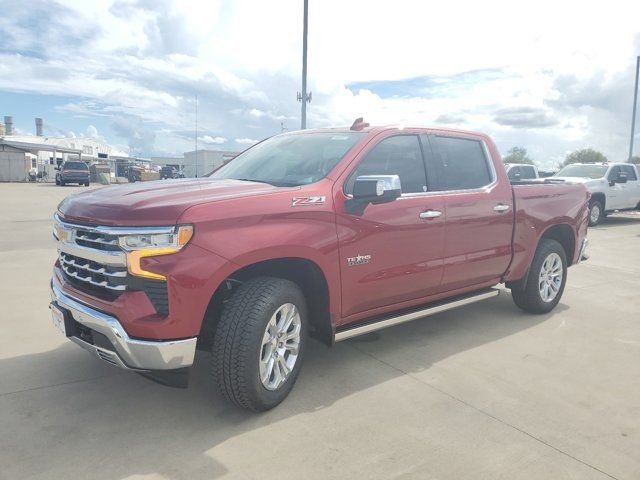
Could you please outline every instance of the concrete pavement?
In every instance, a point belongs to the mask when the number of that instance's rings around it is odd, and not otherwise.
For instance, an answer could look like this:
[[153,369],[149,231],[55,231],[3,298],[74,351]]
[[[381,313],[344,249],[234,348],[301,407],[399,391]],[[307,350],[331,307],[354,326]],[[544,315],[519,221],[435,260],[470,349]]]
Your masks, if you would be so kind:
[[342,478],[533,479],[640,479],[640,215],[613,216],[589,231],[591,260],[569,270],[568,285],[559,307],[549,315],[531,316],[516,309],[507,292],[494,299],[339,344],[331,349],[313,341],[295,390],[282,405],[263,415],[250,414],[223,402],[208,379],[209,355],[199,354],[188,390],[171,389],[106,365],[60,336],[52,326],[48,309],[48,282],[56,251],[51,235],[51,216],[57,203],[66,195],[85,188],[34,184],[0,184],[0,408],[0,479],[176,479],[249,478],[310,479]]

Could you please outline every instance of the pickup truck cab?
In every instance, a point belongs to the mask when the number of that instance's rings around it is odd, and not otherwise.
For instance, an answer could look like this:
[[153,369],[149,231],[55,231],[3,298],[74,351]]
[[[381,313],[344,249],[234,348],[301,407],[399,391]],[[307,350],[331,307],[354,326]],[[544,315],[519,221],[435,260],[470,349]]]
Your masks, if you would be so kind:
[[538,169],[535,165],[525,164],[506,164],[505,167],[509,180],[513,181],[517,181],[534,179],[539,178],[539,174]]
[[89,186],[90,182],[90,173],[88,165],[81,161],[65,161],[57,171],[55,181],[57,185],[63,186],[67,184],[74,183],[81,185]]
[[571,182],[576,182],[584,184],[591,194],[589,222],[590,227],[598,224],[604,216],[617,210],[632,210],[640,207],[640,183],[636,166],[629,163],[594,163],[584,164],[576,163],[564,167],[553,177],[557,179],[564,179]]
[[211,351],[213,376],[225,398],[254,411],[270,409],[286,398],[299,374],[310,334],[329,344],[498,295],[497,284],[506,283],[518,308],[534,313],[547,313],[559,303],[567,280],[567,268],[583,259],[586,241],[589,194],[582,184],[527,182],[511,186],[495,144],[484,134],[463,131],[394,126],[374,128],[358,121],[350,128],[308,130],[278,135],[257,144],[205,178],[111,186],[69,196],[58,206],[54,226],[59,252],[51,283],[51,308],[55,325],[71,340],[104,361],[173,386],[185,386],[196,348]]

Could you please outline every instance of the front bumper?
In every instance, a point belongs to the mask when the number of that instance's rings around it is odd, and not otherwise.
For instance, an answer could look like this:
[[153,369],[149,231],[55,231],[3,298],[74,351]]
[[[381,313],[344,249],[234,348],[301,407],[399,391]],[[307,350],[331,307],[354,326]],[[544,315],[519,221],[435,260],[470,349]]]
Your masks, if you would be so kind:
[[129,337],[117,318],[99,311],[76,300],[64,292],[55,275],[51,283],[51,303],[67,312],[70,322],[74,321],[93,332],[97,332],[99,341],[93,341],[91,336],[74,334],[74,328],[67,328],[68,338],[72,341],[104,361],[124,369],[141,372],[175,370],[191,366],[194,360],[197,337],[177,340],[163,341],[142,340]]

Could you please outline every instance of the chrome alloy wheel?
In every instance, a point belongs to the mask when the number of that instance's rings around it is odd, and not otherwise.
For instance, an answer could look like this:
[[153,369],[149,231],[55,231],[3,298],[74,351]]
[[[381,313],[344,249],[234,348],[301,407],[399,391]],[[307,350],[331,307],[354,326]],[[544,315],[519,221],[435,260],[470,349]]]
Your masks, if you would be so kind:
[[301,338],[301,319],[298,310],[294,304],[287,303],[277,308],[268,323],[263,336],[260,354],[260,376],[263,386],[269,390],[277,390],[285,381],[293,369],[298,357]]
[[597,224],[601,215],[601,209],[599,205],[600,204],[594,203],[596,204],[593,204],[590,210],[590,220],[592,224]]
[[540,296],[544,302],[552,302],[556,297],[562,284],[563,276],[563,266],[561,257],[556,253],[552,253],[547,256],[542,265],[539,276],[539,281],[538,281]]

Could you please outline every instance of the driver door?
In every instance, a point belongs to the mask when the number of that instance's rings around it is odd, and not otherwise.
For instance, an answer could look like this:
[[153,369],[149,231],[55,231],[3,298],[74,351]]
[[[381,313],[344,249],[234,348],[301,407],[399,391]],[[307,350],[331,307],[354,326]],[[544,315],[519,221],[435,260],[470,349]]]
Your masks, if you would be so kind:
[[[336,202],[338,235],[342,286],[342,317],[346,323],[374,314],[389,306],[402,307],[402,302],[411,302],[437,292],[442,279],[445,224],[444,197],[428,195],[426,173],[423,152],[429,145],[422,145],[419,136],[414,134],[391,135],[380,140],[360,156],[344,184],[344,190],[337,195],[343,200]],[[385,203],[367,205],[362,212],[349,213],[345,206],[356,178],[361,175],[398,175],[401,182],[402,194],[398,199]]]

